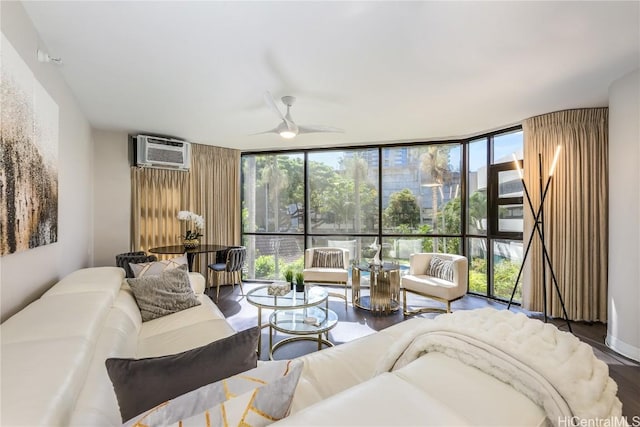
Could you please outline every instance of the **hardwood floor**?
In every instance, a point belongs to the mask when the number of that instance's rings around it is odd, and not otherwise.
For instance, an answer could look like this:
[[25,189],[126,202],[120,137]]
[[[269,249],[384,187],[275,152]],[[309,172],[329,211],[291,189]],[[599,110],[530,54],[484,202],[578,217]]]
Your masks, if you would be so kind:
[[[618,396],[623,404],[623,415],[627,416],[629,424],[633,422],[632,416],[640,423],[640,364],[616,353],[604,345],[606,335],[606,325],[601,323],[572,322],[573,334],[592,347],[596,356],[608,364],[610,375],[618,385]],[[345,309],[344,300],[331,297],[329,307],[338,315],[339,323],[330,333],[330,340],[337,345],[370,334],[399,322],[405,319],[400,310],[388,316],[375,316],[370,312],[353,307],[350,303]],[[236,330],[242,330],[256,325],[257,308],[248,303],[245,298],[241,296],[239,287],[223,286],[220,291],[220,299],[218,306]],[[498,309],[506,309],[506,304],[496,301],[470,295],[468,295],[452,304],[452,311],[491,307]],[[310,342],[297,342],[278,349],[275,358],[282,359],[295,357],[317,350],[317,344]],[[409,305],[438,307],[440,305],[434,301],[411,294],[408,301]],[[268,360],[268,328],[262,330],[262,360]],[[566,321],[559,319],[549,320],[561,330],[567,331]],[[542,319],[541,313],[530,313],[512,305],[512,311],[521,311],[531,317]],[[254,287],[262,285],[255,283],[244,283],[245,292]],[[268,323],[269,310],[263,310],[263,325]],[[435,313],[420,315],[424,317],[436,317]],[[282,339],[281,333],[274,340]],[[209,294],[215,296],[215,292]]]

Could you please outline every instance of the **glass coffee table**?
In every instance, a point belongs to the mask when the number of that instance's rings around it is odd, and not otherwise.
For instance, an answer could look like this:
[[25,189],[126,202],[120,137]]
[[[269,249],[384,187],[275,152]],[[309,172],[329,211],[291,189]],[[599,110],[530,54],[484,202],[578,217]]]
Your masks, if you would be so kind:
[[[274,360],[273,355],[278,348],[286,344],[298,341],[308,340],[317,342],[318,350],[322,349],[323,344],[332,347],[335,345],[328,340],[328,332],[338,324],[338,318],[336,313],[327,308],[314,306],[312,307],[290,310],[276,310],[270,315],[269,322],[270,327],[269,342],[269,356],[270,360]],[[285,339],[273,344],[273,330],[289,334],[294,336]],[[326,333],[326,339],[321,336]]]
[[[258,327],[261,329],[269,325],[262,325],[262,308],[280,311],[284,311],[301,309],[318,306],[324,302],[326,311],[328,308],[328,292],[323,287],[305,285],[305,292],[299,292],[292,290],[284,296],[269,295],[268,291],[269,285],[258,287],[247,292],[246,297],[248,302],[258,308]],[[260,357],[261,349],[261,333],[258,339],[258,357]]]

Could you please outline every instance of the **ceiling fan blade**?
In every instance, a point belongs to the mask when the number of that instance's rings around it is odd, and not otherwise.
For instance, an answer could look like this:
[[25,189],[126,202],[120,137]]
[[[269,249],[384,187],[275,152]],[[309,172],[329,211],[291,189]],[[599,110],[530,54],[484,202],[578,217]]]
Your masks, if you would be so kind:
[[265,91],[264,98],[265,102],[270,109],[282,120],[286,123],[290,131],[292,128],[292,123],[278,108],[275,102],[273,97],[269,91]]
[[249,136],[259,135],[264,134],[270,133],[274,133],[278,134],[279,133],[277,129],[278,128],[276,128],[266,131],[249,134]]
[[344,133],[344,130],[339,128],[327,126],[317,125],[310,125],[306,126],[298,126],[299,134],[312,133],[334,132],[337,133]]

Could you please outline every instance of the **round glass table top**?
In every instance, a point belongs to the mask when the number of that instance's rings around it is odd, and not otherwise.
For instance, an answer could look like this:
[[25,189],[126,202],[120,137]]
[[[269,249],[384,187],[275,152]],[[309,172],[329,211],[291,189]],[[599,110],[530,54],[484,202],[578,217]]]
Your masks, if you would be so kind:
[[373,270],[381,271],[387,271],[398,270],[400,267],[398,263],[385,262],[381,265],[374,265],[369,263],[361,262],[360,264],[353,266],[361,271],[365,271],[369,272]]
[[335,327],[338,321],[337,314],[329,309],[315,306],[313,307],[283,311],[276,311],[270,315],[269,321],[271,326],[278,331],[295,335],[299,335],[318,334],[323,333]]
[[249,291],[246,296],[249,303],[258,307],[282,310],[315,306],[328,299],[328,292],[322,287],[305,285],[305,292],[298,292],[292,289],[288,294],[281,296],[269,295],[268,292],[269,285],[258,287]]

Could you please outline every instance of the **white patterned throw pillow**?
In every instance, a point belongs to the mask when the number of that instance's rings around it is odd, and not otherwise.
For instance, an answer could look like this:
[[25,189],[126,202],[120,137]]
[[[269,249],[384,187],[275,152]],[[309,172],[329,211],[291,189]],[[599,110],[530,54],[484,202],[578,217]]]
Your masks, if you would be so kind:
[[162,273],[176,268],[182,265],[187,265],[188,262],[186,254],[167,260],[143,263],[130,263],[129,265],[136,279],[147,275],[158,275]]
[[128,427],[147,426],[179,426],[183,427],[200,426],[250,426],[255,427],[266,426],[287,416],[304,363],[299,360],[283,360],[266,363],[248,371],[202,387],[161,404],[145,413],[135,417],[123,425]]
[[314,250],[313,255],[312,263],[312,267],[329,268],[344,268],[344,263],[343,252],[340,250],[324,249],[326,250]]
[[453,281],[453,261],[449,261],[436,256],[432,256],[431,260],[428,268],[426,274],[433,277],[437,277],[451,282]]

